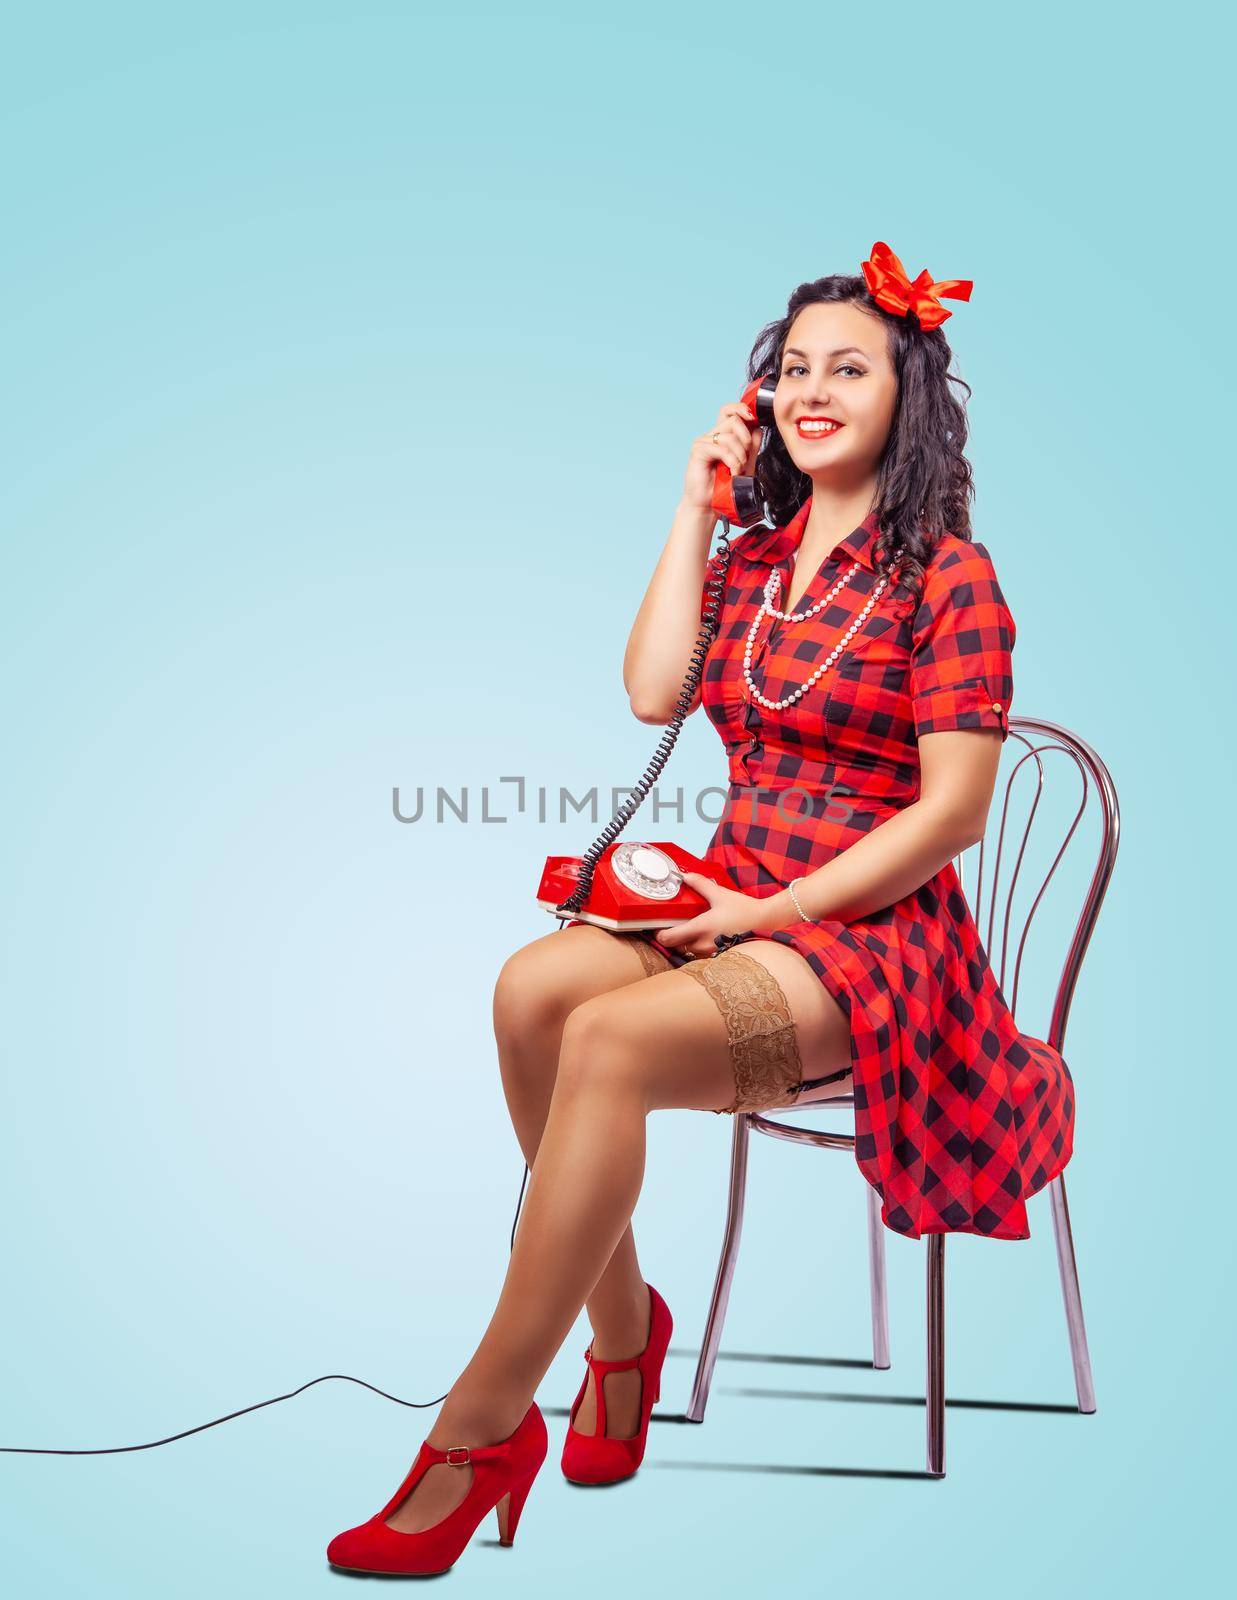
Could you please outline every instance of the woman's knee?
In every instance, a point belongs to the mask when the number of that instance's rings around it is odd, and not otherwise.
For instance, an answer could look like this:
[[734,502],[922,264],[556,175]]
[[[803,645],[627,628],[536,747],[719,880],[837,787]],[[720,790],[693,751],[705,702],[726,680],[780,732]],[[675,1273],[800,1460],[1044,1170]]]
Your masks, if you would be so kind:
[[537,940],[508,955],[499,973],[493,991],[493,1021],[495,1033],[501,1039],[516,1040],[548,1031],[561,1023],[570,1006],[561,972]]
[[641,1093],[647,1086],[647,1064],[643,1061],[636,1036],[626,1024],[631,1015],[630,1001],[612,993],[603,993],[586,999],[572,1008],[564,1021],[555,1092],[569,1093],[585,1088],[591,1090],[606,1088]]
[[633,947],[639,942],[614,935],[594,926],[580,924],[545,935],[514,951],[503,965],[495,985],[493,1005],[495,1034],[516,1041],[523,1037],[536,1037],[559,1030],[574,1007],[590,998],[628,985],[650,972],[661,970],[666,965],[665,958],[647,955],[648,946]]

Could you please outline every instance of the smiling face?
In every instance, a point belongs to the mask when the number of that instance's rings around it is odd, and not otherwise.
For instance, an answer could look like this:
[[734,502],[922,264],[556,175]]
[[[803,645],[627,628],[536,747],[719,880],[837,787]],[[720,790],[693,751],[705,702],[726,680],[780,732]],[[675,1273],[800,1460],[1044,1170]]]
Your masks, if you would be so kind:
[[851,303],[813,303],[800,310],[788,332],[774,400],[775,423],[793,463],[816,482],[853,485],[875,475],[891,428],[897,397],[897,383],[885,330],[880,321]]

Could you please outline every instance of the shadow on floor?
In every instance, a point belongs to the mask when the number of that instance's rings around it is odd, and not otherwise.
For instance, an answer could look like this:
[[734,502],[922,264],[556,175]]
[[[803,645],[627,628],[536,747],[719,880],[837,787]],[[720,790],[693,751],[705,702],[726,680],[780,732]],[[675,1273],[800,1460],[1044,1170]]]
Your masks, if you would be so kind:
[[[642,1471],[650,1468],[672,1470],[737,1472],[876,1479],[945,1481],[924,1470],[741,1462],[662,1461],[646,1458]],[[924,1395],[894,1395],[836,1391],[810,1391],[737,1385],[710,1391],[751,1398],[926,1407]],[[874,1370],[870,1358],[838,1358],[720,1350],[717,1360],[779,1365]],[[1080,1415],[1076,1405],[1037,1402],[946,1398],[946,1408]],[[651,1423],[689,1424],[686,1414],[654,1411]],[[671,1347],[666,1355],[698,1361],[699,1351]],[[567,1417],[571,1408],[541,1405],[543,1415]],[[619,1488],[628,1481],[603,1487]]]

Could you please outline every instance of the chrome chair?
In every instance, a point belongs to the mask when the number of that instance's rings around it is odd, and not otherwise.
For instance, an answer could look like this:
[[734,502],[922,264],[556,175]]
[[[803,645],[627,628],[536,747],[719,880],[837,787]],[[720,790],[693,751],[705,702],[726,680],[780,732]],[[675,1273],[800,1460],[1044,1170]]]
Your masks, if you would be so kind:
[[[1004,789],[984,934],[984,849],[993,829],[996,796],[984,838],[979,841],[976,896],[967,898],[1001,989],[1016,1015],[1019,976],[1029,930],[1050,881],[1084,815],[1093,785],[1100,813],[1095,866],[1065,956],[1045,1041],[1062,1052],[1066,1024],[1081,967],[1115,864],[1119,832],[1119,811],[1115,787],[1105,764],[1091,747],[1067,729],[1041,719],[1011,717],[1008,747],[1015,739],[1027,749],[1013,761]],[[728,1208],[719,1265],[686,1418],[703,1422],[739,1249],[747,1174],[749,1134],[754,1131],[792,1142],[855,1153],[855,1133],[826,1131],[788,1124],[777,1119],[803,1110],[854,1109],[854,1094],[830,1096],[824,1087],[774,1116],[753,1112],[734,1114]],[[1077,809],[1025,916],[1013,955],[1013,985],[1006,984],[1014,897],[1044,786],[1046,758],[1060,753],[1071,761],[1081,783]],[[927,1469],[932,1476],[944,1476],[944,1234],[926,1236],[927,1342]],[[1091,1414],[1096,1404],[1063,1174],[1047,1184],[1079,1410]],[[873,1366],[881,1371],[890,1368],[885,1243],[878,1191],[868,1184],[867,1199]],[[1025,823],[1004,898],[999,958],[994,958],[993,932],[1001,886],[1002,854],[1015,782],[1024,769],[1033,783]],[[963,857],[954,859],[961,881]]]

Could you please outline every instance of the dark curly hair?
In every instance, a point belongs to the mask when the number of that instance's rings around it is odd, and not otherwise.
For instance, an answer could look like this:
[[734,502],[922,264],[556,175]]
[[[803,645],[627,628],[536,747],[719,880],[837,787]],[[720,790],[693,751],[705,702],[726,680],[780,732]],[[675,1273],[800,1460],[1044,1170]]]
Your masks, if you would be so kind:
[[[941,328],[924,332],[914,315],[887,314],[873,299],[862,276],[832,275],[801,284],[790,296],[785,317],[764,327],[748,356],[748,380],[780,374],[786,338],[799,311],[813,303],[852,303],[885,325],[898,393],[889,435],[879,466],[875,506],[879,531],[875,551],[877,569],[886,574],[901,563],[901,589],[919,599],[926,565],[940,536],[946,532],[971,540],[969,502],[973,495],[972,469],[963,452],[968,435],[965,405],[949,387],[955,383],[970,396],[970,386],[948,370],[953,354]],[[811,478],[795,466],[776,427],[767,431],[754,471],[758,489],[777,527],[785,525],[812,492]]]

